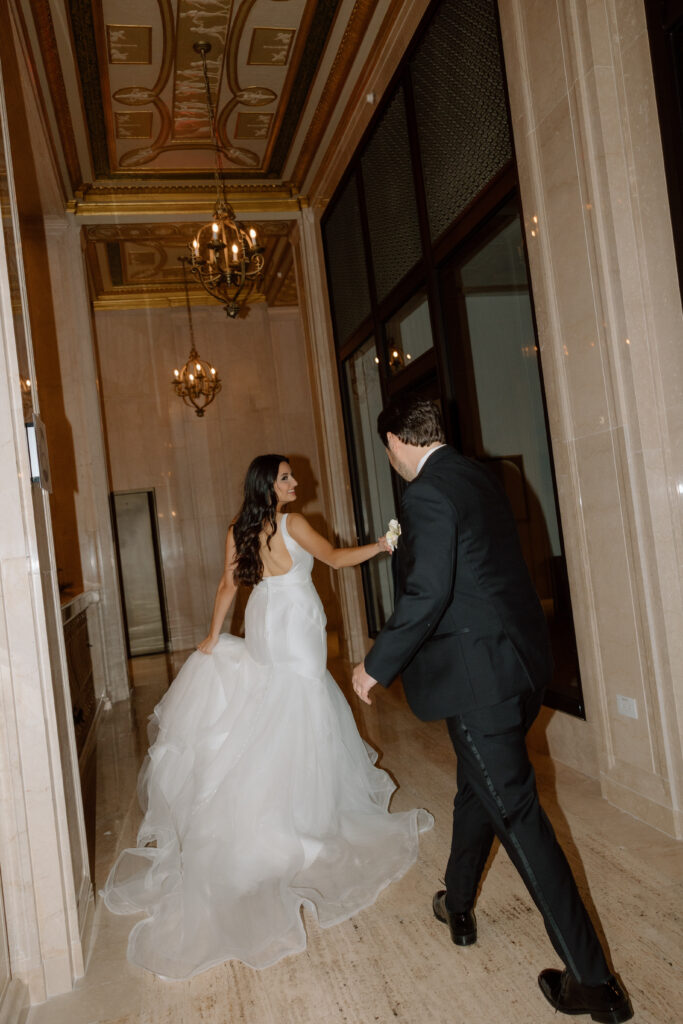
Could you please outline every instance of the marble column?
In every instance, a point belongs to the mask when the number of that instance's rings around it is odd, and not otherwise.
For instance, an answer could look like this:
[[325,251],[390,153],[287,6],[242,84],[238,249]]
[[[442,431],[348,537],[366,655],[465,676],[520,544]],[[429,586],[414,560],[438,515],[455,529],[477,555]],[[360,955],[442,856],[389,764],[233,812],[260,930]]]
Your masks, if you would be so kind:
[[[90,605],[88,619],[97,697],[116,701],[128,698],[129,687],[116,558],[109,505],[110,486],[100,405],[98,367],[96,362],[92,319],[79,226],[72,217],[44,217],[44,228],[51,287],[51,295],[61,380],[50,383],[59,387],[70,430],[75,477],[74,501],[83,589],[96,592],[98,601]],[[50,452],[53,472],[59,472],[61,454],[59,450]]]
[[[297,284],[306,337],[312,398],[321,459],[321,476],[328,520],[339,543],[349,544],[357,543],[352,501],[350,476],[344,435],[333,332],[331,322],[319,217],[313,208],[305,208],[292,235]],[[335,574],[335,581],[343,622],[342,648],[349,661],[362,660],[369,646],[360,574],[356,569]]]
[[[53,681],[53,664],[64,666],[63,646],[56,635],[57,660],[52,659],[47,625],[58,616],[59,605],[46,495],[37,483],[32,485],[20,386],[16,329],[23,329],[22,347],[30,362],[31,343],[18,233],[18,218],[11,176],[4,96],[0,79],[0,165],[3,171],[0,204],[3,230],[0,234],[0,503],[3,527],[0,536],[0,801],[0,865],[13,989],[11,996],[16,1011],[22,1001],[22,991],[33,1003],[68,990],[83,970],[78,906],[62,765],[72,773],[74,748],[61,752],[55,704],[56,687],[64,685],[64,676]],[[13,284],[10,288],[6,245],[13,247]]]
[[551,753],[579,767],[592,764],[595,749],[603,794],[616,805],[677,836],[683,836],[683,629],[683,601],[680,568],[683,563],[683,361],[681,308],[643,0],[500,0],[500,19],[541,354],[587,714],[587,724],[556,714],[546,727]]

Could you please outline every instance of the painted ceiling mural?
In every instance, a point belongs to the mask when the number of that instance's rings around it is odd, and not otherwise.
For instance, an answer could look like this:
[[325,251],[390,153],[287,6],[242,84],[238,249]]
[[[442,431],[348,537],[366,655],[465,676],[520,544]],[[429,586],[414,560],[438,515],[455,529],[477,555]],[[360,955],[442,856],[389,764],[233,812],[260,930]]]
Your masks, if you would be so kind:
[[[61,144],[64,198],[68,211],[84,219],[84,237],[93,301],[103,308],[181,302],[185,293],[179,256],[185,254],[199,220],[206,222],[214,211],[216,150],[198,42],[211,44],[206,58],[209,93],[219,146],[221,170],[238,217],[258,218],[257,230],[265,245],[266,273],[260,292],[251,296],[274,305],[296,304],[297,292],[289,234],[300,207],[307,202],[302,184],[319,158],[321,144],[332,121],[343,116],[342,97],[360,51],[371,52],[370,24],[374,33],[391,31],[392,18],[374,18],[387,0],[17,0],[36,27],[41,70],[34,80],[47,83],[42,102],[45,120]],[[195,282],[190,282],[191,302],[214,302]]]
[[201,55],[192,48],[200,40],[212,45],[206,59],[212,106],[215,112],[222,167],[228,177],[279,177],[340,0],[88,0],[69,0],[75,33],[85,44],[76,48],[95,169],[98,177],[165,177],[207,175],[215,168],[215,146],[208,114]]

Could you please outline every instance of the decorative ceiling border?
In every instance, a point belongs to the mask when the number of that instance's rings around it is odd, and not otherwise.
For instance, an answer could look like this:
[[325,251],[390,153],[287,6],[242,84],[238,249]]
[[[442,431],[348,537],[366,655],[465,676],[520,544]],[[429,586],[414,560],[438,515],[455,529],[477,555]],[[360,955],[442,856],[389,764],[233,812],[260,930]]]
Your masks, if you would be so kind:
[[322,55],[341,0],[316,3],[299,70],[292,85],[291,92],[287,100],[285,112],[270,157],[271,166],[281,174],[292,144],[293,138]]
[[98,176],[106,176],[109,163],[106,136],[102,114],[104,108],[98,69],[98,51],[94,26],[93,12],[90,0],[67,0],[67,6],[70,17],[75,56],[80,78],[81,94],[87,125],[90,149],[94,172]]
[[[365,103],[364,98],[369,91],[382,96],[398,67],[406,49],[407,41],[412,39],[429,5],[430,0],[414,0],[409,5],[402,0],[391,0],[373,44],[372,51],[365,65],[356,78],[355,83],[339,120],[348,129],[351,125],[352,151],[358,145],[377,107]],[[334,180],[338,182],[348,162],[348,157],[343,155],[350,143],[346,138],[342,144],[342,151],[334,152],[336,143],[329,147],[324,160],[317,170],[311,182],[307,184],[306,193],[309,203],[317,209],[323,209],[328,203],[330,193],[335,189],[330,184],[329,177],[332,164],[337,168],[332,173]],[[305,177],[298,185],[299,190],[303,187]],[[305,174],[310,172],[310,161]]]
[[368,28],[378,4],[378,0],[356,0],[319,101],[300,150],[292,175],[292,179],[300,189],[316,154],[329,123],[330,117],[339,99],[357,54],[359,46]]
[[[175,223],[159,222],[154,224],[105,224],[89,225],[84,228],[85,239],[89,242],[134,241],[162,241],[168,243],[178,242],[187,243],[202,225],[198,223],[186,222]],[[291,220],[265,221],[254,221],[254,227],[262,237],[287,237],[295,221]]]
[[[57,122],[57,128],[71,187],[74,189],[80,185],[84,177],[78,154],[72,118],[60,62],[53,20],[49,0],[31,0],[31,10],[43,65]],[[45,109],[44,99],[41,95],[40,102]],[[40,79],[34,74],[36,84]]]
[[[75,197],[67,204],[67,211],[81,217],[103,217],[172,215],[179,216],[203,216],[207,219],[211,216],[215,203],[215,191],[213,187],[188,183],[171,185],[123,184],[115,182],[85,184],[75,191]],[[242,211],[253,213],[281,213],[296,214],[306,204],[290,183],[271,183],[259,182],[236,185],[227,190],[227,198],[238,215]]]

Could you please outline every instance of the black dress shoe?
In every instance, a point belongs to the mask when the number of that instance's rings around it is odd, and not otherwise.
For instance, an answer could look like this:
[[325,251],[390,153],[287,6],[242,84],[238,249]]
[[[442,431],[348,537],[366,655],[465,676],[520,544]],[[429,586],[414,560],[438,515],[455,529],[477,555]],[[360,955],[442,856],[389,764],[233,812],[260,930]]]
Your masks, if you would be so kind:
[[476,918],[472,910],[462,913],[453,913],[446,907],[446,890],[440,890],[433,896],[433,911],[436,918],[440,921],[449,925],[450,932],[453,943],[460,946],[467,946],[476,942],[477,936]]
[[543,994],[556,1011],[573,1015],[590,1014],[592,1019],[600,1024],[621,1024],[633,1018],[633,1011],[628,995],[612,975],[605,983],[595,986],[582,985],[566,970],[547,969],[541,972],[538,981]]

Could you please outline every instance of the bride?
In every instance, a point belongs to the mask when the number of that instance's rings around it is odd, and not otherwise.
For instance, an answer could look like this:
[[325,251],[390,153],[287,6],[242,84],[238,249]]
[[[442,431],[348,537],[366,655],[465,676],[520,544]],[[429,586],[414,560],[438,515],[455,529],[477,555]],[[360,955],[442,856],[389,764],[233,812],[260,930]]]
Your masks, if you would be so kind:
[[[283,511],[295,500],[297,483],[285,457],[265,454],[253,460],[246,475],[242,508],[227,536],[225,569],[217,592],[209,635],[190,657],[150,718],[150,748],[137,784],[144,815],[135,848],[122,851],[102,892],[108,909],[118,914],[147,912],[129,934],[128,960],[166,978],[183,979],[232,958],[261,969],[306,947],[301,906],[313,910],[323,928],[341,922],[374,902],[381,889],[404,874],[417,858],[418,833],[432,827],[432,816],[420,809],[390,814],[387,809],[395,785],[387,774],[374,766],[376,755],[358,735],[350,708],[326,668],[325,612],[310,578],[315,557],[336,569],[357,565],[390,548],[385,540],[355,548],[335,548],[299,515]],[[245,611],[245,639],[219,632],[239,584],[254,586]]]

